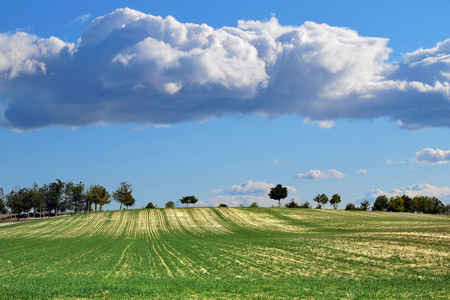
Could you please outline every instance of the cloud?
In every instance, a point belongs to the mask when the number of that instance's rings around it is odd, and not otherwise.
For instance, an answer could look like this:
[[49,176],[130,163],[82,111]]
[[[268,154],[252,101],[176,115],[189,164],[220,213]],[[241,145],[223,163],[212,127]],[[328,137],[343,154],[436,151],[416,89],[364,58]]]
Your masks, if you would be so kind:
[[397,161],[389,159],[384,162],[389,165],[403,164],[406,162],[404,161]]
[[339,171],[334,169],[330,169],[330,170],[322,172],[321,170],[311,170],[306,173],[302,174],[298,174],[295,178],[300,179],[322,179],[339,178],[343,178],[348,176]]
[[86,14],[80,16],[76,18],[74,22],[83,24],[88,22],[92,18],[92,14],[90,13]]
[[368,171],[364,169],[359,169],[361,170],[356,171],[356,173],[361,174],[367,174],[368,172]]
[[366,199],[373,203],[379,195],[386,195],[388,198],[397,196],[398,195],[406,195],[410,197],[421,196],[437,197],[442,201],[450,201],[450,187],[439,187],[433,186],[429,184],[416,184],[406,187],[396,188],[386,191],[379,189],[372,190],[362,197],[356,201],[361,202]]
[[331,129],[332,128],[336,125],[335,124],[333,121],[316,121],[312,120],[309,118],[305,118],[304,121],[305,124],[313,124],[319,126],[321,128]]
[[[204,121],[215,118],[256,114],[272,118],[287,114],[295,114],[323,128],[331,128],[337,119],[369,119],[386,117],[397,122],[400,127],[411,130],[427,127],[450,127],[450,94],[449,90],[450,64],[450,39],[439,43],[433,49],[421,49],[405,55],[400,62],[388,63],[390,49],[385,38],[363,37],[354,30],[309,22],[299,26],[282,26],[274,16],[268,21],[239,21],[237,27],[213,28],[205,24],[181,23],[171,16],[164,18],[125,8],[94,19],[81,36],[77,45],[66,43],[55,37],[41,38],[26,33],[0,34],[0,119],[4,127],[22,130],[56,126],[70,127],[97,124],[115,124],[134,123],[147,126],[156,125],[167,125],[190,121]],[[89,19],[87,14],[80,21]]]
[[419,163],[432,164],[440,164],[449,163],[450,161],[450,151],[440,150],[442,149],[436,149],[426,148],[421,151],[417,152],[416,155],[415,161]]
[[[249,180],[240,185],[233,185],[226,189],[216,189],[209,192],[217,195],[209,199],[203,201],[199,201],[199,206],[217,206],[221,203],[227,204],[229,206],[237,206],[241,205],[248,206],[253,202],[257,202],[259,206],[268,206],[277,205],[278,203],[268,197],[268,194],[275,185],[270,183]],[[292,198],[290,194],[298,193],[295,187],[287,186],[289,197],[290,198],[298,199],[297,195]]]

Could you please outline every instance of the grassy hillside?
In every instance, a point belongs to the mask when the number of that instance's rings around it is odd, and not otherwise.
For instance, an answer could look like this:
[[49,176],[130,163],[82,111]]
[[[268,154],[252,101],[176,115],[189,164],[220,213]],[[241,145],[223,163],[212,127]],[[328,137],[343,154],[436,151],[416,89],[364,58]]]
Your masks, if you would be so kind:
[[448,298],[450,294],[450,217],[446,216],[329,210],[251,208],[180,208],[105,212],[0,226],[0,299],[56,298],[61,299],[84,298],[112,299],[135,298],[166,298],[171,299],[200,298],[317,298],[339,299],[382,298],[419,298],[423,299]]

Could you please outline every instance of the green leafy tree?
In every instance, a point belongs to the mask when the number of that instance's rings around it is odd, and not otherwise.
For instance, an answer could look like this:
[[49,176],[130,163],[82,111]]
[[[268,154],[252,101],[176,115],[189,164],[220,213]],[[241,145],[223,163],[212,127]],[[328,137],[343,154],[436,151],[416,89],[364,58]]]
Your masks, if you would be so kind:
[[155,208],[155,207],[152,202],[149,202],[146,206],[145,208],[147,209],[151,209]]
[[352,203],[348,203],[345,208],[345,210],[357,210],[356,206],[354,206],[356,205]]
[[411,213],[415,211],[414,207],[414,203],[413,198],[410,197],[406,195],[403,195],[401,196],[404,201],[404,211],[407,212],[411,212]]
[[259,207],[257,203],[258,202],[252,202],[249,207],[254,208],[255,208]]
[[135,204],[135,200],[132,195],[131,183],[123,182],[122,181],[118,189],[113,193],[113,197],[115,201],[120,203],[120,209],[122,209],[122,205],[126,206],[128,208],[129,206],[133,206]]
[[228,207],[228,205],[221,203],[220,203],[218,207]]
[[6,195],[6,205],[10,210],[12,215],[17,215],[21,213],[23,207],[21,201],[21,197],[19,196],[19,192],[20,188],[16,187],[15,189],[11,190],[11,192]]
[[5,204],[4,199],[4,195],[3,190],[4,189],[0,188],[0,214],[7,214],[8,212],[8,211]]
[[32,190],[27,188],[21,188],[17,187],[7,195],[7,200],[6,205],[10,208],[12,213],[17,215],[18,214],[20,215],[26,213],[28,218],[30,211],[33,206],[33,201],[34,199]]
[[372,210],[377,211],[384,211],[387,209],[387,205],[389,200],[386,195],[379,195],[376,199],[373,206]]
[[90,186],[86,194],[87,201],[90,203],[93,203],[95,207],[95,211],[97,211],[97,206],[99,205],[101,211],[103,206],[110,203],[111,202],[110,195],[106,189],[106,188],[100,185],[96,184]]
[[180,201],[182,204],[186,204],[188,208],[189,204],[194,204],[198,202],[198,199],[194,196],[190,195],[192,196],[185,196],[180,199]]
[[395,197],[391,197],[389,201],[387,207],[388,211],[395,212],[400,212],[404,211],[404,201],[402,197],[401,196],[397,196]]
[[281,184],[277,184],[276,186],[271,188],[270,192],[268,195],[271,199],[279,201],[278,206],[281,206],[281,202],[280,204],[281,199],[285,199],[288,195],[288,193],[287,188],[282,186]]
[[49,184],[45,184],[43,187],[43,197],[47,208],[48,208],[50,214],[52,210],[56,216],[58,210],[64,210],[62,201],[62,197],[64,193],[64,187],[65,185],[61,180],[57,179],[57,181]]
[[173,201],[169,201],[165,204],[165,208],[174,208],[174,202]]
[[33,215],[34,219],[36,216],[36,212],[39,210],[41,212],[43,207],[45,207],[45,205],[43,197],[43,189],[39,187],[38,183],[34,183],[32,187],[29,191],[31,195],[31,202],[33,210]]
[[86,196],[85,191],[85,185],[81,182],[75,184],[71,182],[67,182],[65,185],[66,207],[71,210],[73,209],[76,214],[81,210],[88,212],[91,210],[91,202]]
[[341,198],[339,194],[334,194],[330,200],[330,204],[332,205],[334,209],[337,209],[340,202],[341,202]]
[[319,194],[312,200],[318,203],[318,206],[315,208],[322,208],[322,204],[324,207],[328,202],[328,197],[324,194]]
[[442,212],[443,214],[450,215],[450,204],[448,204],[444,206],[444,208]]
[[369,208],[371,204],[370,203],[368,200],[364,200],[361,204],[360,206],[360,210],[367,211]]

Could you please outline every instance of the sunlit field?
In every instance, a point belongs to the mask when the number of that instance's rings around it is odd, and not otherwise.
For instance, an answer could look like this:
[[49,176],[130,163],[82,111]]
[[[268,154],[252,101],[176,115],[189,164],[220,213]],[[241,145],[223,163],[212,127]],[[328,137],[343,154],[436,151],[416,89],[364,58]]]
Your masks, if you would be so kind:
[[105,212],[10,224],[0,226],[0,299],[21,299],[44,298],[66,299],[95,298],[99,299],[150,298],[175,299],[197,298],[218,299],[278,298],[337,299],[384,298],[433,299],[450,297],[450,216],[436,215],[329,210],[263,208],[178,208],[174,209],[151,209]]

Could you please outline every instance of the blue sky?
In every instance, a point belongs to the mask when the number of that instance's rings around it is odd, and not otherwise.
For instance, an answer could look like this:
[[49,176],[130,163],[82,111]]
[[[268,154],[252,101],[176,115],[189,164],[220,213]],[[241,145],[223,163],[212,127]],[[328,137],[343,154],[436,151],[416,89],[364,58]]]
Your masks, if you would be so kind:
[[[132,183],[137,208],[151,202],[160,206],[188,195],[197,195],[201,205],[247,205],[255,200],[264,207],[277,203],[266,196],[272,185],[279,183],[289,187],[289,199],[309,203],[317,193],[341,194],[341,209],[347,203],[376,198],[379,194],[433,195],[448,203],[450,199],[450,130],[450,26],[447,13],[450,9],[449,1],[378,1],[374,4],[361,1],[171,1],[13,1],[5,0],[0,11],[0,185],[7,193],[16,186],[29,187],[35,182],[41,185],[56,180],[102,184],[112,193],[122,180]],[[118,203],[111,203],[106,209],[118,209]]]

